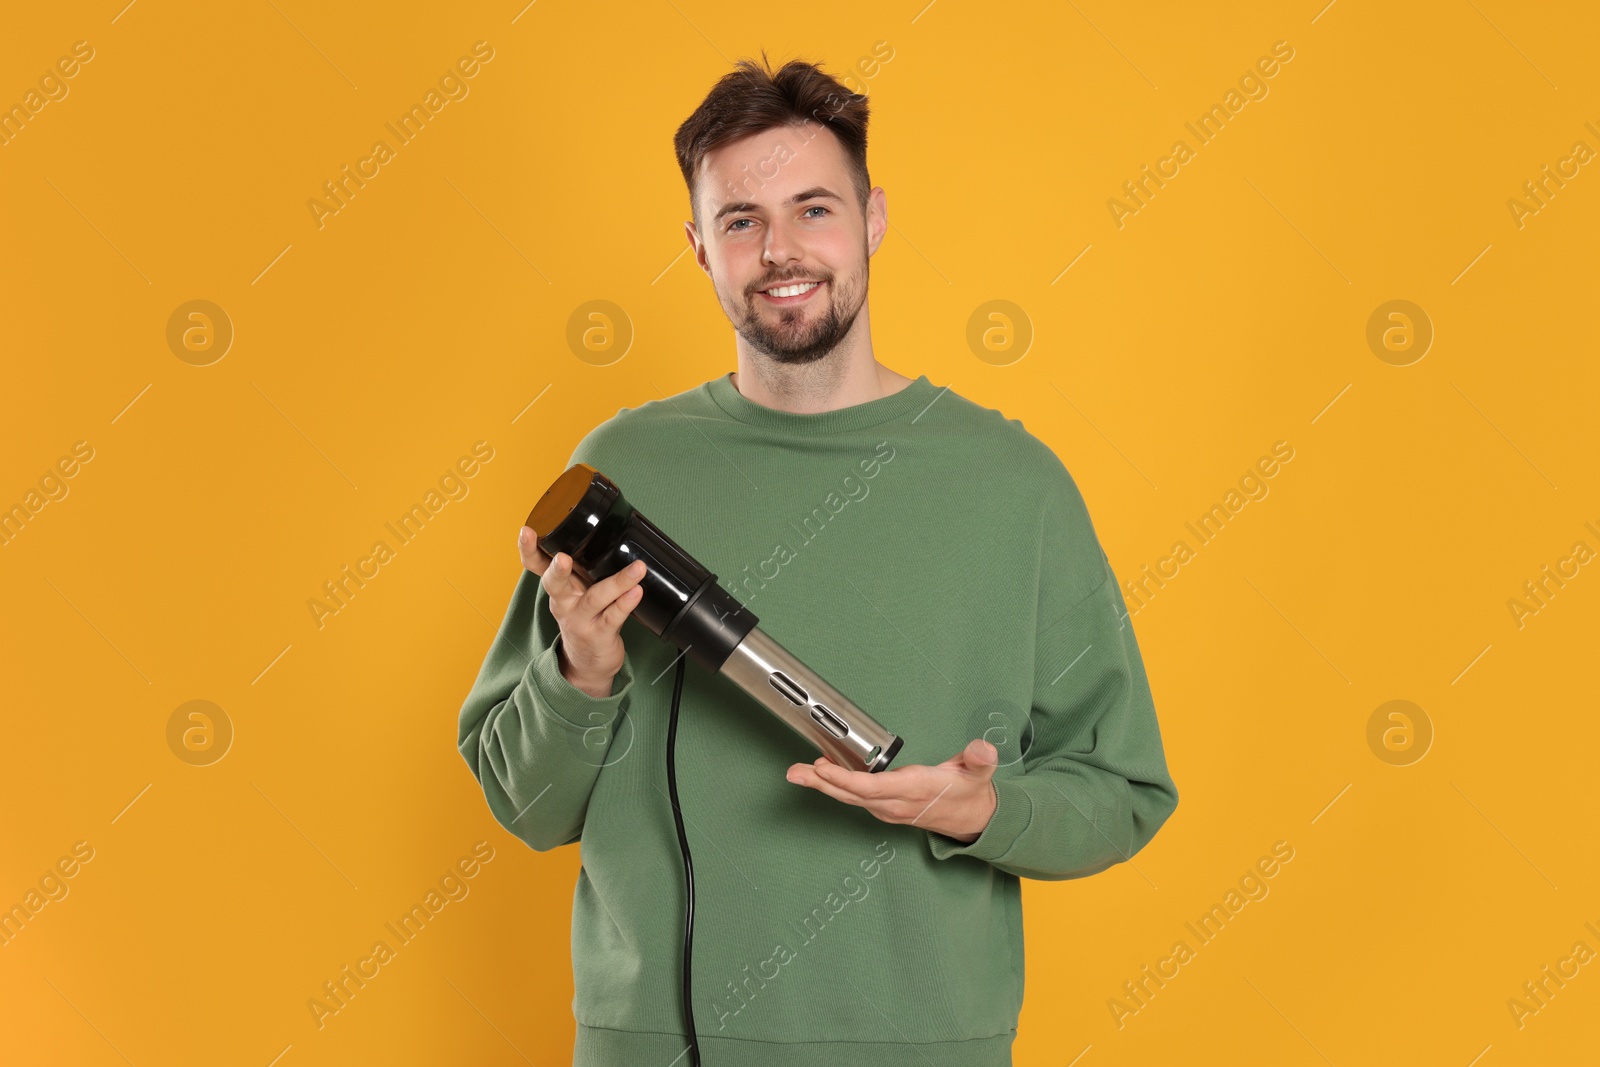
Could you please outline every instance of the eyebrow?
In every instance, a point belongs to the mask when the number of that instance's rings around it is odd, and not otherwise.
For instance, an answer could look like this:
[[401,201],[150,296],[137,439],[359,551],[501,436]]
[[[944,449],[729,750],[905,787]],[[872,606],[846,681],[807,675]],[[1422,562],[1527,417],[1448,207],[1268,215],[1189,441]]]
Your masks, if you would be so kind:
[[[827,188],[818,186],[798,193],[779,205],[780,207],[796,205],[804,201],[814,199],[829,199],[841,204],[845,203],[842,198]],[[754,203],[741,201],[727,204],[718,210],[713,219],[714,223],[720,222],[723,217],[731,213],[761,210],[761,206]]]

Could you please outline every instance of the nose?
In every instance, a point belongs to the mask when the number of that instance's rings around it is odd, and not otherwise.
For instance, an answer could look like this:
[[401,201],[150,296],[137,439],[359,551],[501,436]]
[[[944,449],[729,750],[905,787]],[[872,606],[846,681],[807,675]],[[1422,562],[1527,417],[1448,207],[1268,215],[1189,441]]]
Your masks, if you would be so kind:
[[763,250],[763,263],[769,266],[782,267],[801,258],[803,251],[797,234],[785,220],[776,219],[768,224],[766,239]]

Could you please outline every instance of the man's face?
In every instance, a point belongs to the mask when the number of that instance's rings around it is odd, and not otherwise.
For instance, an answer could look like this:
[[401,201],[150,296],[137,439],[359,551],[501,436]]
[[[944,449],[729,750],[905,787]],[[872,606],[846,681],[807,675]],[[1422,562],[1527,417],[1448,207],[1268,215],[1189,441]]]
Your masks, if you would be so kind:
[[[882,188],[871,190],[865,218],[857,202],[845,152],[832,132],[816,122],[800,126],[775,127],[724,146],[704,156],[697,180],[698,214],[704,229],[686,224],[699,263],[710,276],[719,302],[740,336],[756,350],[783,364],[805,364],[824,358],[848,334],[867,298],[870,256],[880,244],[887,225]],[[785,298],[768,291],[806,282],[820,283]]]

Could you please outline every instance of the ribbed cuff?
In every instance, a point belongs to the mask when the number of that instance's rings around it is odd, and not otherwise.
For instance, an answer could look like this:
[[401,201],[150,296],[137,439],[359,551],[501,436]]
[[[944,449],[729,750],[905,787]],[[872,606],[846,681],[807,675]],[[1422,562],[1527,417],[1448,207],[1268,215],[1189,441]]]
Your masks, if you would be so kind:
[[551,645],[529,663],[528,676],[540,706],[570,728],[584,731],[609,725],[627,700],[634,680],[630,657],[625,653],[622,666],[614,678],[612,694],[604,698],[594,697],[572,685],[561,672],[559,656],[564,636],[558,633]]
[[931,831],[926,833],[933,856],[941,860],[964,855],[987,861],[1002,861],[1032,820],[1032,800],[1014,777],[992,779],[997,801],[996,809],[979,837],[967,844],[962,844],[947,836]]

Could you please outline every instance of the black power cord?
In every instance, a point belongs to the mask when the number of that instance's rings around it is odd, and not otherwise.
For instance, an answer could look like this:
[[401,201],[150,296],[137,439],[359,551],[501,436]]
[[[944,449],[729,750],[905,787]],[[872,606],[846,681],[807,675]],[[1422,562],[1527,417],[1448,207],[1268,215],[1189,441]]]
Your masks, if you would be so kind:
[[678,662],[672,698],[666,751],[668,784],[680,849],[682,853],[685,878],[686,897],[682,975],[682,998],[689,1039],[690,1067],[700,1067],[700,1054],[692,1007],[691,965],[694,912],[694,886],[692,862],[677,791],[675,760],[675,744],[680,702],[687,660],[681,655]]

